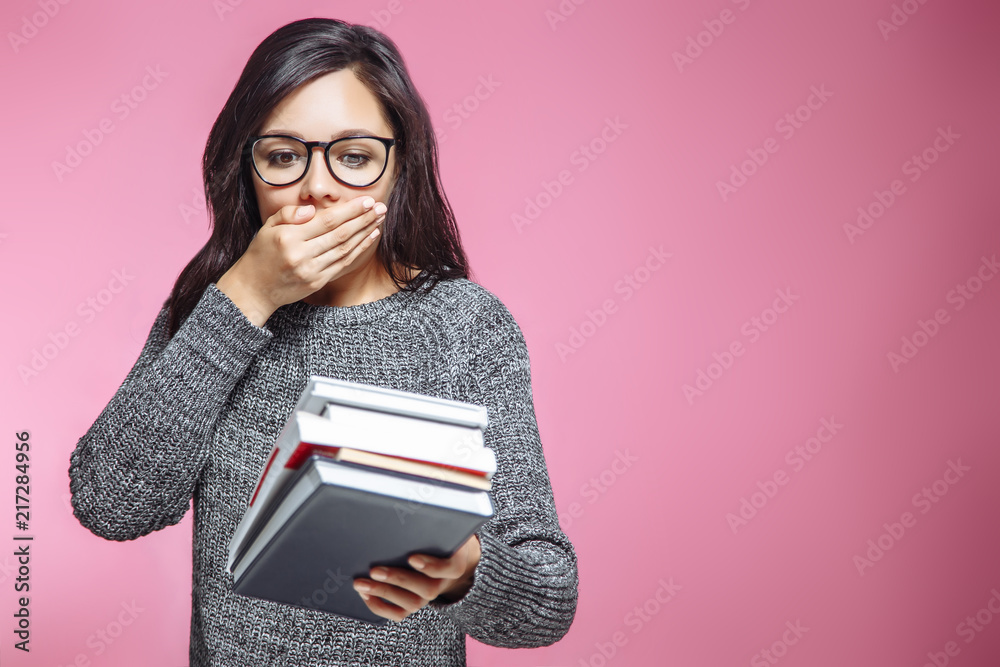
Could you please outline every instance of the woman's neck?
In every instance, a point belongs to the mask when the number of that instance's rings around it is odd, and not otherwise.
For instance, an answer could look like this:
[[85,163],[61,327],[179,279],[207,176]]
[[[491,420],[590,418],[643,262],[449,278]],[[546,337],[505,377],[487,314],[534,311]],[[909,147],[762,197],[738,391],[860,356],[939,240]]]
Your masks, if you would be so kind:
[[[301,300],[312,305],[344,307],[377,301],[399,291],[377,256],[373,256],[366,264],[351,273],[343,275]],[[411,278],[420,272],[416,269],[403,273]]]

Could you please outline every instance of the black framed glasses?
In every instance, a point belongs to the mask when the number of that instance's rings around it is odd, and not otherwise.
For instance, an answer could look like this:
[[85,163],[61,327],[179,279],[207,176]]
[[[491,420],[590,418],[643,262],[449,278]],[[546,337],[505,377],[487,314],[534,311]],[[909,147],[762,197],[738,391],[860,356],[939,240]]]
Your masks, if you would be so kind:
[[318,147],[323,149],[324,159],[330,172],[337,181],[350,187],[367,187],[378,181],[386,171],[389,150],[397,143],[395,139],[370,136],[356,136],[346,137],[329,142],[309,141],[286,135],[263,135],[249,138],[245,150],[251,154],[251,161],[257,174],[265,183],[275,186],[291,185],[303,178],[309,169],[314,149]]

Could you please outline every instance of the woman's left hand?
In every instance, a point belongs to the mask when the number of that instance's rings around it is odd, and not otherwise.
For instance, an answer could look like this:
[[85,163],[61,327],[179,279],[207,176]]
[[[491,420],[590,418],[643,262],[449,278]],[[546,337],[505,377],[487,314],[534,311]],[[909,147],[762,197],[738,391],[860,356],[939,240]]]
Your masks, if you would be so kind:
[[370,570],[370,579],[360,578],[354,580],[354,587],[373,613],[391,620],[399,621],[422,608],[439,596],[450,601],[457,601],[471,588],[474,571],[481,557],[481,546],[477,535],[473,535],[448,559],[419,554],[409,557],[409,563],[416,571],[401,568],[378,566]]

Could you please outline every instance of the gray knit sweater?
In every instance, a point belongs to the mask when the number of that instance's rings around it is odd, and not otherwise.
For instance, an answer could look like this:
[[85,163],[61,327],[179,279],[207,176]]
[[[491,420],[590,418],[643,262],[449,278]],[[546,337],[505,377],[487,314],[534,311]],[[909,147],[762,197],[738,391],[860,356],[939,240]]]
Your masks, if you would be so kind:
[[[431,291],[398,292],[374,302],[348,307],[315,306],[300,302],[280,307],[262,328],[256,326],[212,283],[173,338],[166,340],[166,308],[158,314],[142,353],[113,398],[78,444],[71,457],[70,484],[75,515],[92,533],[110,540],[131,540],[181,521],[193,497],[194,516],[190,664],[259,667],[333,665],[348,667],[465,665],[465,635],[498,647],[534,647],[552,644],[566,633],[576,612],[577,568],[574,548],[559,527],[533,408],[528,351],[521,331],[507,308],[491,292],[465,279],[440,281]],[[478,533],[483,551],[470,592],[451,604],[433,603],[401,621],[376,626],[318,611],[235,595],[226,565],[227,548],[267,456],[311,373],[485,405],[489,414],[484,443],[496,452],[498,467],[492,490],[496,514]]]

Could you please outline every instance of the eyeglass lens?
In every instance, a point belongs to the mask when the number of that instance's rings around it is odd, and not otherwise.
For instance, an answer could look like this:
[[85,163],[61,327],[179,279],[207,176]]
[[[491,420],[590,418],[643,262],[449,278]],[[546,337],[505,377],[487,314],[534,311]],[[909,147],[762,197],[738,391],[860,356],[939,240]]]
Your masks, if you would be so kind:
[[[384,169],[387,157],[386,147],[382,142],[371,138],[349,138],[334,143],[329,150],[329,165],[334,174],[345,183],[355,186],[366,186],[378,179]],[[303,176],[309,157],[305,144],[296,139],[284,137],[265,137],[254,143],[253,157],[259,173],[266,182],[275,185],[288,184]]]

